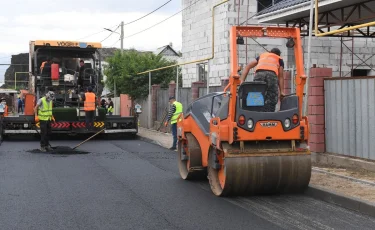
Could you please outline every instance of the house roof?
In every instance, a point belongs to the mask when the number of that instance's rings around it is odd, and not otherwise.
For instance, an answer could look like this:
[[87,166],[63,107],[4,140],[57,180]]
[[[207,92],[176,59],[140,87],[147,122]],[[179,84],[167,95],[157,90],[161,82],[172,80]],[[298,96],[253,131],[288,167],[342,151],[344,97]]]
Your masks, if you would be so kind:
[[272,12],[283,9],[290,7],[307,2],[310,2],[310,0],[285,0],[280,2],[270,7],[266,8],[258,13],[257,12],[257,16]]
[[168,49],[172,51],[176,56],[181,56],[169,45],[165,45],[167,46],[163,46],[156,49],[158,50],[154,51],[155,56],[156,55],[158,55],[165,51],[166,50]]
[[[328,32],[337,28],[343,28],[348,26],[370,22],[374,20],[373,10],[375,7],[375,1],[367,0],[319,0],[319,8],[318,6],[319,14],[319,30],[322,32]],[[282,24],[304,27],[308,26],[311,2],[310,0],[283,0],[270,7],[263,10],[256,15],[255,18],[259,23]],[[372,37],[374,31],[370,28],[365,28],[354,31],[345,36],[363,36]],[[301,32],[307,31],[305,27]],[[344,36],[343,33],[339,36]]]
[[[308,19],[310,14],[310,8],[311,0],[285,0],[280,2],[279,2],[274,5],[259,12],[255,17],[260,23],[283,23],[297,19],[302,18]],[[374,5],[374,1],[366,0],[319,0],[319,14],[326,12],[331,12],[334,16],[330,15],[328,19],[330,22],[335,15],[338,18],[336,11],[346,8],[344,11],[344,15],[352,15],[349,20],[355,22],[362,21],[359,23],[364,23],[364,19],[371,16],[364,7],[360,14],[353,14],[353,7],[359,4],[367,4],[366,8],[373,9]],[[370,21],[374,19],[371,18],[365,22]]]

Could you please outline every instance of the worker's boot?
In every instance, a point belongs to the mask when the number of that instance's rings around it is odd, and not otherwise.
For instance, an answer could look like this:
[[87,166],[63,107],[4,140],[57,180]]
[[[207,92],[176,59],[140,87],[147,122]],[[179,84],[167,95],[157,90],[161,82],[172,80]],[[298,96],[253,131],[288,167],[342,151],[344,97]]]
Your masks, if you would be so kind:
[[46,147],[41,147],[40,150],[42,152],[47,152],[47,151]]
[[47,146],[46,149],[48,152],[52,152],[53,150],[54,149],[49,146]]

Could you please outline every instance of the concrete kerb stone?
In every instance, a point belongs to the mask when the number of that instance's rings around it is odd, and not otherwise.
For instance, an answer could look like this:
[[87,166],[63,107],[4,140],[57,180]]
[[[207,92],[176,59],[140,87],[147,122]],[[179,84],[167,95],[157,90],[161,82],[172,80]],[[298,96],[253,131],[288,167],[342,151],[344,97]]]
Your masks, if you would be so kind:
[[[139,133],[137,134],[139,138],[140,139],[145,141],[167,148],[171,147],[166,145],[165,145],[159,141],[146,136],[147,135],[143,135]],[[154,130],[144,128],[140,127],[139,128],[140,131],[152,133],[156,135],[163,135],[169,138],[172,138],[172,135],[168,133],[165,133]]]
[[324,189],[318,186],[309,185],[307,189],[304,193],[309,196],[316,199],[324,201],[328,203],[334,204],[344,208],[356,211],[362,214],[368,215],[374,217],[375,217],[375,203],[362,200],[352,197],[347,196],[343,194]]
[[375,187],[375,183],[370,181],[358,179],[353,177],[347,176],[342,175],[334,173],[324,170],[313,167],[312,170],[314,172],[320,173],[324,174],[341,178],[355,182],[364,184],[368,185],[373,186]]
[[139,130],[142,130],[147,132],[151,132],[155,134],[162,135],[164,135],[168,137],[172,137],[172,134],[168,133],[160,132],[159,131],[145,128],[139,127]]
[[313,152],[311,155],[313,164],[314,163],[321,163],[325,164],[332,165],[339,167],[353,168],[357,169],[359,168],[374,172],[375,172],[375,162],[368,161],[359,159],[356,159],[344,156],[340,156],[332,154],[326,153],[317,153]]
[[147,142],[158,145],[163,147],[167,147],[161,144],[161,143],[157,141],[147,137],[141,136],[138,134],[138,137],[139,139],[144,141]]

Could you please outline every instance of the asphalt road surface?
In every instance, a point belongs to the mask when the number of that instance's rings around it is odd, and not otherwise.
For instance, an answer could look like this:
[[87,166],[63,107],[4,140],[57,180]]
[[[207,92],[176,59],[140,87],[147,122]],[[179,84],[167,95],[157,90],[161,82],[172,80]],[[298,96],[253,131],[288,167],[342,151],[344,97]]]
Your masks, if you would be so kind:
[[[94,140],[83,145],[80,149],[91,153],[83,155],[55,155],[26,152],[29,150],[38,148],[38,141],[4,141],[0,148],[0,229],[71,229],[213,229],[345,229],[374,229],[375,219],[302,195],[237,198],[218,198],[211,193],[207,181],[199,182],[190,182],[180,179],[176,161],[176,152],[139,140]],[[79,143],[78,139],[71,141],[51,141],[52,146],[73,146]]]

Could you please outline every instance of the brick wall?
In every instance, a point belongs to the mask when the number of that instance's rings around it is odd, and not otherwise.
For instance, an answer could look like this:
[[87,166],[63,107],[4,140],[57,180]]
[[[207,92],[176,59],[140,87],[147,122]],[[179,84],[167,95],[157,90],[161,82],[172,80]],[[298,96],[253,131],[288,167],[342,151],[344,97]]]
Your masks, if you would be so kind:
[[325,152],[325,112],[324,89],[324,78],[332,77],[332,68],[312,68],[310,72],[309,86],[308,109],[308,116],[310,128],[309,144],[311,152]]

